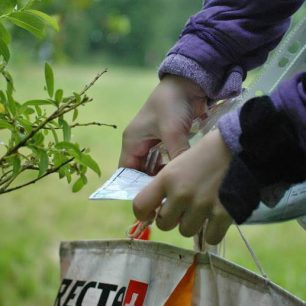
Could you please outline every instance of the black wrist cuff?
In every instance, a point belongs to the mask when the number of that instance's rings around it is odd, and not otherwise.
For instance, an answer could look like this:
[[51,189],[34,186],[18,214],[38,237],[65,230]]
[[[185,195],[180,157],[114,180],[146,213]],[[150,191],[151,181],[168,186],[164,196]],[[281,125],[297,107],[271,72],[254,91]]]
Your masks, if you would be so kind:
[[295,183],[302,182],[306,177],[306,156],[299,144],[299,139],[294,126],[284,112],[277,111],[274,106],[271,100],[268,96],[258,98],[254,98],[245,103],[242,108],[240,114],[240,121],[242,133],[239,140],[242,148],[241,152],[235,156],[228,172],[221,186],[219,194],[221,202],[238,224],[244,222],[258,205],[260,200],[260,189],[279,183],[283,183],[287,186]]
[[267,186],[279,182],[283,182],[292,184],[300,182],[305,179],[306,171],[305,152],[300,148],[298,136],[294,126],[285,113],[276,110],[271,100],[268,96],[266,96],[249,100],[242,108],[240,114],[240,121],[242,133],[239,140],[243,151],[238,155],[243,161],[257,180],[261,187]]
[[219,190],[219,197],[220,201],[225,208],[228,212],[233,218],[237,224],[243,223],[251,214],[254,209],[256,209],[259,203],[260,199],[259,187],[257,181],[247,167],[240,158],[236,154],[232,160],[228,171],[223,181]]

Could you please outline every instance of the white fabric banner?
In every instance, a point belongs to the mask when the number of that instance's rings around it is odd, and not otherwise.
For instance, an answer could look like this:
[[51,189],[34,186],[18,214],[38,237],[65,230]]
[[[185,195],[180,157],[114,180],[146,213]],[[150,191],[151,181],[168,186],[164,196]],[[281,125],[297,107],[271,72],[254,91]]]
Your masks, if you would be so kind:
[[[93,241],[65,242],[61,244],[61,270],[62,280],[55,303],[56,306],[117,306],[121,305],[130,306],[157,306],[168,305],[185,306],[189,305],[198,306],[291,306],[306,305],[302,301],[263,278],[251,272],[215,255],[209,254],[201,254],[159,243],[145,241],[120,240],[116,241]],[[186,278],[187,273],[192,283],[192,287],[188,287],[182,280]],[[191,297],[189,303],[183,296],[189,289]],[[191,266],[195,266],[195,270],[190,270]]]

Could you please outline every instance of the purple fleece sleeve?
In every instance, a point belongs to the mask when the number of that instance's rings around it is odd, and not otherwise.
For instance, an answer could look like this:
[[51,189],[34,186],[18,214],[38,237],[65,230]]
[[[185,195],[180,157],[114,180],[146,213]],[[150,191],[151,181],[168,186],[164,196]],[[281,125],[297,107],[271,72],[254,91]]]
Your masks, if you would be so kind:
[[[298,134],[301,147],[306,153],[306,73],[299,73],[294,78],[285,81],[280,84],[276,90],[272,93],[270,97],[275,107],[278,111],[285,111],[286,115],[290,118],[295,127]],[[241,133],[241,130],[239,117],[240,109],[237,110],[224,115],[218,122],[218,127],[227,145],[233,153],[239,153],[241,148],[239,141],[239,137]]]
[[279,42],[288,28],[290,21],[290,17],[302,4],[304,0],[275,0],[271,1],[263,0],[206,0],[201,11],[190,18],[177,42],[169,52],[166,58],[161,65],[159,71],[160,78],[169,73],[182,76],[190,79],[198,83],[210,99],[220,99],[232,97],[240,93],[242,82],[248,71],[263,64],[269,53]]

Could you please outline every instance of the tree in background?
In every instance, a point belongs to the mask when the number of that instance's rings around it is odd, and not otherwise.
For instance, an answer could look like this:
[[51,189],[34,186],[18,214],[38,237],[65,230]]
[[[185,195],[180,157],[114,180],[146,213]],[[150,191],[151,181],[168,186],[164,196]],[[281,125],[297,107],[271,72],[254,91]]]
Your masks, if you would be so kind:
[[[152,1],[132,0],[45,0],[39,3],[39,8],[44,11],[57,16],[61,29],[59,33],[48,31],[44,39],[39,43],[24,36],[18,29],[14,29],[14,36],[19,49],[34,50],[31,54],[37,55],[44,60],[64,61],[85,62],[94,61],[114,63],[118,65],[133,65],[155,67],[160,63],[169,49],[177,39],[188,17],[198,11],[202,4],[201,0],[158,0]],[[294,18],[295,22],[306,12],[301,9]]]
[[154,1],[132,0],[46,0],[40,2],[38,7],[49,14],[57,16],[61,29],[60,33],[48,32],[46,38],[38,44],[34,41],[24,37],[17,28],[15,32],[19,49],[25,44],[27,50],[32,49],[36,50],[35,55],[39,54],[42,59],[84,61],[88,61],[93,58],[101,62],[106,60],[125,65],[156,66],[162,59],[169,48],[175,41],[188,17],[201,8],[201,0],[158,0]]

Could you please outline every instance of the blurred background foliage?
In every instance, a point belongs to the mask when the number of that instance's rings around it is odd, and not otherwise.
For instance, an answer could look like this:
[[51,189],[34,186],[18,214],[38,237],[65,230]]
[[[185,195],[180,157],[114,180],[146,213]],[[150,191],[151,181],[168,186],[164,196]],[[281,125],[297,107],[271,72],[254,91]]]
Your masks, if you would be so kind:
[[130,65],[153,66],[159,63],[168,49],[178,36],[188,16],[200,9],[202,1],[196,0],[157,0],[153,1],[133,0],[65,0],[46,0],[41,2],[38,8],[52,15],[57,16],[61,29],[60,33],[49,32],[44,40],[38,42],[33,38],[25,37],[20,30],[14,29],[14,36],[18,38],[17,45],[26,54],[35,59],[38,55],[41,60],[72,61],[92,61],[97,59],[124,65]]
[[[133,0],[43,0],[38,3],[37,8],[49,14],[57,17],[61,29],[59,33],[50,30],[44,39],[39,41],[32,37],[25,36],[21,29],[13,28],[15,43],[20,51],[20,60],[25,59],[59,62],[95,62],[100,61],[120,65],[134,65],[146,67],[156,67],[161,61],[169,49],[178,37],[188,17],[201,9],[201,0],[157,0],[153,1]],[[306,11],[305,6],[294,17],[293,24],[297,22]]]
[[[46,38],[38,41],[26,32],[13,27],[10,29],[13,39],[11,66],[17,89],[16,96],[26,100],[35,94],[40,95],[46,94],[43,89],[44,80],[42,61],[52,61],[57,82],[68,91],[78,91],[100,71],[107,66],[110,70],[89,93],[95,100],[84,112],[80,111],[80,119],[86,121],[99,121],[119,125],[117,130],[105,128],[81,128],[74,130],[72,138],[90,148],[92,154],[101,167],[102,179],[90,174],[88,178],[88,184],[77,195],[71,192],[69,185],[53,176],[25,189],[0,196],[0,306],[31,306],[52,305],[59,285],[59,262],[58,249],[60,240],[105,239],[124,238],[126,229],[134,220],[130,202],[119,201],[89,202],[87,197],[116,169],[121,147],[121,132],[139,109],[157,83],[156,69],[165,54],[175,41],[188,17],[201,7],[201,0],[157,0],[153,1],[133,0],[43,0],[36,7],[58,17],[61,29],[60,33],[48,32]],[[243,229],[250,243],[254,248],[266,272],[276,283],[300,297],[306,300],[306,232],[293,221],[276,225],[256,226],[245,226]],[[246,248],[233,227],[226,238],[226,258],[254,271],[257,271]],[[153,228],[153,239],[186,248],[192,249],[193,240],[181,237],[177,231],[163,232]],[[295,23],[306,12],[301,10],[295,17]]]

